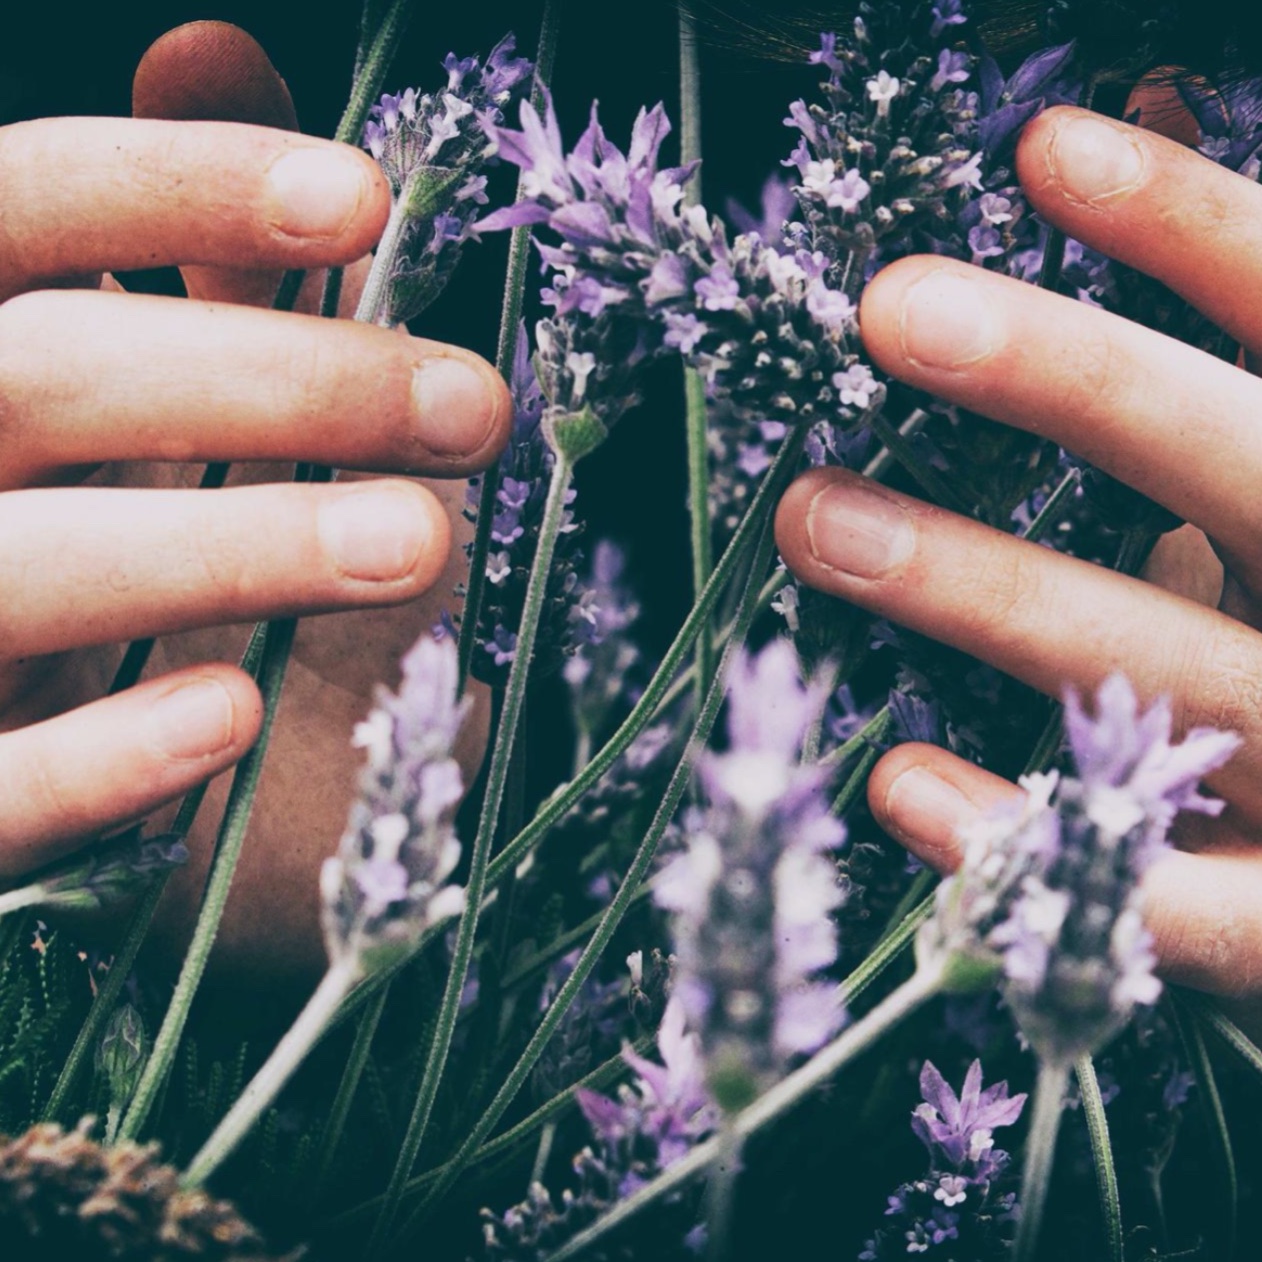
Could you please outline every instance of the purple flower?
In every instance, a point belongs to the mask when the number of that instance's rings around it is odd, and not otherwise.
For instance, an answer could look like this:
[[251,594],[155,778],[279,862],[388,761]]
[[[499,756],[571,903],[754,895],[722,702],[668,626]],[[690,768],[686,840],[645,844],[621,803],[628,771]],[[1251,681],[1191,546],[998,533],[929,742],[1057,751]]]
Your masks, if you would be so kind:
[[[476,226],[480,232],[525,224],[545,226],[562,244],[539,247],[553,273],[546,298],[556,314],[539,325],[539,373],[547,405],[543,424],[550,443],[564,442],[561,432],[582,434],[583,444],[594,444],[635,400],[637,375],[645,360],[666,350],[679,351],[704,374],[711,394],[753,420],[776,412],[810,424],[823,415],[842,425],[855,417],[828,388],[829,376],[858,362],[849,344],[855,334],[853,301],[831,290],[821,267],[782,257],[783,242],[768,246],[757,234],[728,239],[722,224],[699,207],[681,207],[683,188],[693,168],[658,168],[658,152],[670,126],[661,106],[639,112],[626,153],[609,143],[595,115],[570,155],[565,153],[550,98],[543,116],[523,104],[520,131],[492,125],[488,131],[502,156],[523,168],[528,196],[520,205],[493,213]],[[853,205],[864,196],[865,182],[856,172],[844,171],[831,181],[833,200]],[[572,372],[574,354],[590,355],[595,367],[590,387]]]
[[[504,683],[514,656],[530,568],[541,524],[554,457],[541,432],[544,398],[531,361],[529,341],[523,324],[519,327],[510,386],[514,402],[513,434],[499,462],[499,481],[491,529],[493,548],[487,558],[485,589],[476,636],[475,676],[491,684]],[[580,547],[581,525],[567,512],[548,581],[546,601],[536,640],[532,669],[542,675],[555,673],[589,637],[585,603],[587,590],[576,573],[584,558]],[[480,500],[480,478],[471,481],[465,516],[474,521]],[[568,371],[585,382],[596,370],[596,364],[575,357]]]
[[940,1156],[957,1169],[968,1163],[979,1167],[987,1162],[993,1146],[993,1131],[998,1127],[1012,1125],[1018,1120],[1027,1097],[1024,1092],[1010,1098],[1006,1081],[982,1090],[982,1068],[980,1060],[973,1059],[958,1097],[931,1061],[926,1061],[920,1074],[920,1086],[924,1102],[913,1110],[912,1129],[933,1156]]
[[673,912],[678,967],[676,989],[691,1027],[697,1031],[711,1088],[724,1108],[739,1108],[782,1073],[791,1056],[814,1051],[834,1033],[843,1019],[833,986],[818,979],[836,958],[836,933],[830,915],[842,898],[828,854],[841,844],[845,831],[829,812],[824,792],[826,773],[798,761],[803,736],[824,702],[822,690],[801,685],[795,652],[786,641],[776,641],[755,658],[738,658],[730,683],[727,752],[707,754],[699,769],[708,805],[685,820],[686,848],[660,873],[655,891],[658,903]]
[[456,699],[457,665],[455,644],[449,636],[440,642],[427,636],[418,641],[402,661],[403,682],[397,695],[379,687],[373,711],[354,729],[353,744],[367,752],[359,792],[335,855],[325,860],[320,879],[324,937],[331,962],[366,975],[412,949],[425,929],[462,910],[464,891],[446,883],[461,854],[452,819],[464,788],[452,752],[469,705]]
[[1079,776],[1036,775],[1022,779],[1028,794],[1020,810],[1004,812],[971,829],[961,870],[939,888],[937,914],[920,935],[921,958],[946,968],[951,978],[981,980],[1000,972],[1005,998],[1027,1039],[1043,1059],[1066,1064],[1098,1047],[1128,1021],[1137,1007],[1155,1002],[1161,987],[1154,974],[1155,955],[1140,913],[1138,882],[1165,844],[1168,830],[1180,808],[1215,814],[1219,804],[1198,795],[1199,779],[1223,764],[1240,743],[1235,736],[1196,728],[1178,745],[1170,744],[1170,710],[1163,700],[1142,713],[1128,681],[1113,675],[1097,691],[1095,718],[1086,715],[1075,695],[1066,699],[1066,724]]
[[456,265],[479,208],[487,202],[484,168],[492,156],[482,127],[485,120],[499,121],[502,109],[521,91],[533,71],[530,62],[512,57],[515,42],[510,34],[495,47],[481,70],[477,58],[457,59],[452,53],[445,61],[447,89],[429,95],[410,88],[400,94],[383,94],[365,127],[363,141],[390,181],[397,213],[406,216],[383,322],[395,325],[415,316],[441,292]]
[[924,1102],[913,1110],[911,1127],[928,1149],[929,1167],[924,1177],[900,1186],[888,1199],[887,1220],[874,1233],[859,1256],[861,1262],[877,1262],[929,1251],[949,1240],[956,1243],[950,1255],[974,1262],[997,1262],[1010,1256],[1012,1224],[1016,1216],[1014,1195],[998,1190],[1009,1164],[1009,1155],[994,1146],[993,1130],[1016,1123],[1022,1111],[1027,1095],[1008,1096],[1006,1081],[982,1090],[982,1065],[974,1059],[958,1096],[931,1062],[925,1061],[919,1079]]

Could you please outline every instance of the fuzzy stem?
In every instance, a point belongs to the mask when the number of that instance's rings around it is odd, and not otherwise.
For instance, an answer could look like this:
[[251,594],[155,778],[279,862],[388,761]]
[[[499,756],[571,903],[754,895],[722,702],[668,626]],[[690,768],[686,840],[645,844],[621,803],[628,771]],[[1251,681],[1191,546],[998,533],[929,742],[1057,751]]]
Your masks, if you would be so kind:
[[491,756],[481,814],[471,854],[471,865],[466,887],[466,907],[461,916],[446,985],[439,1010],[433,1042],[402,1145],[386,1193],[386,1198],[366,1251],[367,1258],[377,1256],[394,1221],[398,1203],[425,1133],[436,1093],[445,1068],[471,958],[486,883],[490,852],[504,795],[510,763],[555,550],[564,521],[566,498],[573,476],[573,463],[559,452],[555,458],[537,544],[524,601],[515,654],[510,671]]
[[693,606],[645,690],[627,718],[574,780],[542,804],[532,821],[497,854],[488,872],[488,883],[495,884],[528,853],[565,814],[592,788],[655,716],[660,703],[724,587],[734,575],[767,516],[770,504],[778,498],[801,451],[804,434],[798,431],[784,443],[701,594]]
[[187,1188],[201,1186],[236,1149],[262,1114],[275,1100],[316,1042],[339,1005],[359,978],[355,965],[343,964],[330,967],[302,1011],[263,1065],[204,1144],[181,1177],[181,1186]]
[[706,1193],[706,1212],[707,1230],[706,1251],[709,1262],[720,1262],[729,1257],[732,1239],[732,1220],[735,1203],[735,1192],[741,1169],[743,1139],[736,1133],[730,1116],[724,1116],[718,1135],[719,1146],[711,1171]]
[[[921,970],[831,1043],[731,1120],[731,1131],[742,1141],[772,1123],[935,995],[940,990],[941,976],[937,971]],[[722,1138],[713,1138],[699,1145],[661,1175],[615,1206],[611,1211],[550,1255],[547,1262],[563,1262],[579,1255],[611,1231],[709,1167],[722,1152]]]
[[238,763],[220,829],[195,928],[172,998],[142,1076],[119,1131],[120,1140],[138,1139],[171,1066],[220,923],[249,822],[263,761],[268,747],[295,630],[295,619],[283,619],[268,624],[259,671],[259,685],[264,701],[263,725],[257,742]]
[[907,949],[914,944],[917,930],[932,916],[936,897],[931,894],[904,917],[900,923],[883,937],[869,954],[837,988],[841,1002],[850,1005]]
[[0,894],[0,917],[28,907],[38,905],[46,900],[47,891],[40,881]]
[[[684,366],[684,377],[690,534],[694,600],[703,589],[713,567],[712,542],[708,492],[709,476],[706,393],[704,379],[696,369]],[[678,15],[680,86],[680,162],[684,165],[701,158],[701,115],[700,70],[695,25],[691,15],[681,6]],[[708,626],[696,643],[697,684],[698,703],[705,693],[713,676],[714,653]],[[689,206],[701,204],[701,175],[699,169],[684,187],[684,204]]]
[[548,1120],[542,1127],[530,1176],[530,1186],[542,1182],[551,1154],[556,1133],[557,1124],[555,1120]]
[[1105,1222],[1109,1262],[1124,1262],[1123,1232],[1117,1178],[1105,1108],[1091,1055],[1084,1055],[1074,1065],[1090,1139],[1102,1214]]
[[[774,545],[770,519],[764,519],[758,547],[739,602],[735,631],[725,648],[714,680],[695,721],[686,748],[627,873],[595,931],[509,1075],[449,1163],[448,1169],[403,1229],[404,1235],[429,1204],[437,1200],[460,1174],[516,1096],[621,923],[653,861],[658,844],[675,813],[691,779],[693,767],[717,719],[724,698],[723,679],[731,658],[743,643],[756,609],[756,597]],[[792,464],[781,466],[787,474]]]
[[1034,1095],[1033,1113],[1027,1142],[1020,1200],[1020,1217],[1013,1252],[1014,1262],[1033,1262],[1051,1177],[1057,1138],[1060,1126],[1070,1066],[1064,1062],[1040,1062]]
[[[558,1093],[521,1121],[483,1145],[473,1156],[472,1163],[481,1164],[515,1147],[572,1105],[581,1089],[597,1091],[606,1089],[627,1071],[627,1064],[622,1053],[617,1053],[584,1077]],[[339,1228],[356,1223],[378,1208],[385,1198],[380,1195],[345,1211],[330,1220],[326,1225]],[[452,1165],[449,1161],[421,1173],[410,1180],[405,1191],[405,1197],[413,1197],[424,1191]],[[633,1044],[631,1050],[642,1056],[649,1055],[654,1044],[655,1035],[644,1035]]]
[[405,231],[411,221],[410,198],[411,185],[421,172],[411,177],[394,202],[380,240],[354,316],[354,320],[376,325],[388,323],[390,285]]
[[919,456],[908,440],[878,411],[871,414],[870,423],[874,434],[930,498],[939,505],[967,517],[972,516],[970,508],[938,472]]
[[[483,472],[467,581],[458,639],[458,691],[463,692],[471,666],[478,624],[486,583],[486,566],[499,482],[499,467],[497,462]],[[496,366],[504,380],[511,383],[519,323],[522,317],[531,235],[530,226],[514,227],[511,232],[497,343]],[[559,34],[561,0],[544,0],[530,103],[541,113],[544,105],[543,91],[551,82]],[[525,198],[525,170],[519,174],[514,204],[520,204]]]
[[[353,145],[359,145],[373,103],[381,94],[383,83],[401,36],[411,16],[414,0],[393,0],[378,26],[374,37],[361,58],[357,58],[351,93],[334,135],[334,140]],[[366,4],[360,33],[366,32],[371,17]],[[368,3],[376,8],[372,0]]]
[[354,1100],[389,993],[389,986],[383,986],[370,1006],[363,1011],[339,1086],[322,1132],[314,1170],[310,1178],[308,1200],[309,1205],[314,1207],[328,1180],[349,1113]]
[[[888,446],[883,445],[863,469],[863,476],[878,480],[882,479],[896,461]],[[922,430],[929,419],[929,414],[925,409],[917,408],[898,426],[897,434],[907,441]]]

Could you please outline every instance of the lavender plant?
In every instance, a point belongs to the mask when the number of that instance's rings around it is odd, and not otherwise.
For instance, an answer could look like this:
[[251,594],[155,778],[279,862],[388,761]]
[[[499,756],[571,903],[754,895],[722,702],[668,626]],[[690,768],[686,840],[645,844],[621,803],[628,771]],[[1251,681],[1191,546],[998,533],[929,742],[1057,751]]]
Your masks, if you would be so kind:
[[930,1165],[924,1177],[902,1184],[889,1198],[885,1216],[891,1222],[877,1229],[858,1256],[858,1262],[873,1262],[919,1254],[964,1256],[977,1262],[1010,1257],[1012,1228],[1020,1213],[1014,1192],[1004,1190],[1010,1155],[995,1145],[993,1131],[1016,1123],[1028,1098],[1022,1093],[1009,1097],[1006,1081],[982,1090],[982,1064],[974,1059],[958,1096],[931,1061],[925,1061],[919,1077],[924,1102],[913,1109],[911,1127],[928,1151]]

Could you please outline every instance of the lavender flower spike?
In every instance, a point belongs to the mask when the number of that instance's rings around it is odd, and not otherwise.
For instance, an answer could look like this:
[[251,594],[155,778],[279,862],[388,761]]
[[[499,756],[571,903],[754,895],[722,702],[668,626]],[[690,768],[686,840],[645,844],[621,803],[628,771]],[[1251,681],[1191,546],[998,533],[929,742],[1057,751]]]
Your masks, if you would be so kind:
[[320,877],[324,933],[332,967],[345,965],[364,976],[411,949],[425,929],[462,910],[465,891],[445,884],[461,855],[452,820],[464,789],[453,750],[470,702],[457,699],[457,659],[454,641],[423,637],[402,660],[403,682],[397,696],[379,688],[373,712],[355,730],[353,743],[368,752],[359,791],[336,855],[325,860]]
[[671,127],[660,105],[638,115],[626,154],[609,142],[595,114],[573,151],[566,155],[550,98],[543,116],[523,102],[520,132],[491,124],[486,128],[501,157],[523,168],[527,198],[477,223],[478,232],[528,225],[546,227],[561,243],[538,245],[554,275],[545,297],[556,313],[539,325],[537,368],[548,404],[543,423],[550,442],[564,443],[574,459],[592,449],[634,400],[637,371],[648,357],[674,350],[703,372],[715,399],[726,400],[748,417],[853,423],[861,410],[840,401],[833,379],[858,363],[854,303],[829,285],[825,256],[804,250],[784,255],[755,234],[728,240],[723,224],[700,207],[681,208],[683,187],[695,168],[658,168],[658,152]]
[[829,914],[843,899],[829,855],[844,839],[844,827],[830,815],[824,792],[826,773],[797,760],[803,736],[825,700],[821,689],[800,683],[795,651],[781,639],[754,658],[739,658],[731,681],[728,752],[708,754],[699,767],[708,807],[688,819],[688,848],[661,873],[655,890],[658,903],[673,912],[678,962],[676,989],[691,1028],[697,1031],[711,1091],[725,1111],[740,1109],[782,1074],[792,1056],[817,1050],[840,1027],[842,1016],[833,987],[817,978],[836,959],[836,932]]
[[888,1199],[887,1224],[878,1228],[859,1255],[859,1262],[877,1262],[925,1252],[944,1244],[952,1256],[978,1262],[1010,1258],[1015,1205],[1014,1193],[1001,1191],[1010,1155],[994,1146],[993,1131],[1018,1121],[1027,1098],[1024,1093],[1009,1097],[1006,1081],[982,1089],[982,1062],[973,1060],[958,1096],[931,1061],[925,1061],[919,1079],[924,1102],[913,1109],[911,1127],[928,1151],[930,1160],[926,1176],[900,1186]]
[[481,207],[487,204],[485,169],[493,154],[483,131],[484,124],[500,119],[502,109],[523,90],[534,69],[530,61],[514,57],[515,41],[509,34],[493,49],[483,66],[477,58],[458,59],[450,53],[443,63],[448,75],[444,90],[429,94],[410,88],[397,95],[384,94],[365,127],[363,141],[390,181],[398,214],[402,214],[401,239],[392,243],[397,252],[381,322],[396,325],[420,313],[446,285]]
[[1028,795],[1021,809],[983,822],[969,835],[962,868],[939,889],[937,913],[922,931],[918,947],[923,961],[947,970],[949,985],[999,974],[1008,1003],[1024,1033],[1046,1064],[1063,1065],[1096,1050],[1126,1023],[1137,1006],[1154,1002],[1160,992],[1151,940],[1141,918],[1139,881],[1164,846],[1169,829],[1179,809],[1215,814],[1223,805],[1196,792],[1200,778],[1224,764],[1241,742],[1236,736],[1200,727],[1172,745],[1170,707],[1163,699],[1142,713],[1129,682],[1115,674],[1098,689],[1095,717],[1088,716],[1072,693],[1066,701],[1066,724],[1078,778],[1043,774],[1022,779]]

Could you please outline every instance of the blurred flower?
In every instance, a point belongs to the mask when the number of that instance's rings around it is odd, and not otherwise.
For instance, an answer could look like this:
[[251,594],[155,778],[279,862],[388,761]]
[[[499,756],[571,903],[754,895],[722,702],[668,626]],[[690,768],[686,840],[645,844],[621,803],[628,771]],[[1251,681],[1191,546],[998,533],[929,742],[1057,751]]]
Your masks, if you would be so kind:
[[361,774],[360,787],[336,855],[325,860],[320,879],[325,940],[332,966],[344,965],[368,974],[411,949],[425,929],[462,910],[465,891],[445,883],[458,862],[461,849],[452,821],[464,789],[453,750],[470,702],[457,699],[457,653],[450,636],[440,642],[425,636],[402,659],[403,682],[397,695],[379,687],[371,715],[355,728],[353,744],[366,751],[367,762]]
[[711,1089],[724,1109],[740,1108],[779,1077],[793,1055],[815,1051],[840,1027],[842,1015],[833,986],[817,978],[836,959],[836,932],[829,914],[843,899],[829,854],[842,844],[845,829],[829,814],[825,771],[798,761],[803,737],[825,702],[820,687],[803,687],[792,647],[780,639],[755,658],[740,657],[733,670],[729,693],[728,750],[706,755],[698,768],[707,806],[685,818],[686,850],[671,861],[656,881],[655,898],[672,913],[677,959],[676,990],[689,1023],[699,1038]]

